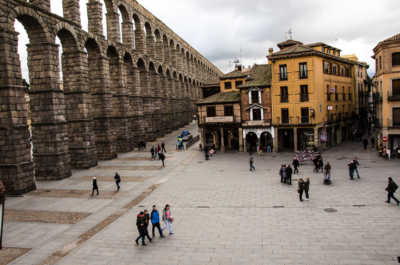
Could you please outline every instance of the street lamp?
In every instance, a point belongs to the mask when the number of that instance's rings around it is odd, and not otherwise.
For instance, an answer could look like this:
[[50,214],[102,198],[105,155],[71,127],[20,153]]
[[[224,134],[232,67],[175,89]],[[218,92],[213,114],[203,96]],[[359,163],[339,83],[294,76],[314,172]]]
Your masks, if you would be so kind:
[[3,230],[4,218],[5,199],[5,192],[6,190],[4,185],[2,181],[0,179],[0,201],[1,205],[0,210],[1,210],[0,217],[0,249],[2,249]]

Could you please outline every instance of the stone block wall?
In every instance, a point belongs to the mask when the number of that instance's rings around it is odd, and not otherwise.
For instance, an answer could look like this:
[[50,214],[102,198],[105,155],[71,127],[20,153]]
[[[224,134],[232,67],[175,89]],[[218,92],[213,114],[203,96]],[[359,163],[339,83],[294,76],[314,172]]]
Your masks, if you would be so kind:
[[[34,179],[45,180],[58,180],[71,176],[71,168],[91,168],[100,160],[114,159],[118,153],[133,151],[141,141],[151,141],[192,121],[193,107],[197,99],[194,93],[187,93],[185,88],[194,84],[199,87],[208,80],[222,74],[219,70],[181,38],[135,1],[121,0],[109,0],[106,7],[101,0],[89,0],[86,7],[89,25],[87,33],[81,27],[79,0],[62,0],[64,18],[51,14],[50,0],[0,0],[0,178],[5,182],[8,192],[19,194],[35,189]],[[28,33],[30,42],[28,46],[29,86],[29,106],[26,101],[27,88],[23,85],[18,52],[18,35],[14,28],[15,20],[21,21]],[[28,106],[31,112],[31,130],[28,126]],[[59,64],[58,51],[62,49],[62,68]],[[102,9],[106,9],[106,22],[102,16]],[[55,45],[56,35],[63,45]],[[123,22],[119,25],[119,8]],[[103,23],[107,24],[107,32],[103,31]],[[63,79],[59,80],[61,68]]]

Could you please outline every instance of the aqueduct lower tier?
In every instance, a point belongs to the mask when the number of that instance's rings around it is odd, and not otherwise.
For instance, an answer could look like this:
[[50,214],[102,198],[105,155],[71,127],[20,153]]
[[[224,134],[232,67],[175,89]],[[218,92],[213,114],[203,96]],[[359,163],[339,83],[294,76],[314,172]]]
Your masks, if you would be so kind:
[[[89,32],[82,30],[79,11],[79,0],[62,0],[64,17],[50,13],[50,0],[0,0],[0,175],[9,193],[20,194],[35,189],[35,180],[57,180],[71,176],[71,168],[89,168],[97,165],[97,161],[116,158],[117,153],[132,151],[139,141],[150,141],[190,122],[195,111],[195,103],[200,97],[200,86],[209,79],[213,79],[221,74],[219,70],[134,0],[104,0],[107,11],[107,39],[103,36],[102,21],[102,9],[103,1],[91,0],[87,4]],[[33,159],[31,153],[31,146],[28,122],[28,108],[18,53],[18,34],[13,26],[16,20],[22,23],[29,36],[28,52],[30,115],[32,129]],[[55,41],[57,36],[62,44],[62,68],[59,64],[59,46]],[[122,16],[123,22],[120,28],[118,10]],[[63,75],[62,82],[59,74],[61,67]]]

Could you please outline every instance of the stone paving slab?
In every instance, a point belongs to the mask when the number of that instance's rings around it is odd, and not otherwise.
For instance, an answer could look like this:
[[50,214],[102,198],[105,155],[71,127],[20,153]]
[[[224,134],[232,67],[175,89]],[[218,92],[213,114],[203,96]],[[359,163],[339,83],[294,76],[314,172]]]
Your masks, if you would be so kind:
[[59,198],[88,198],[89,195],[92,199],[112,199],[118,197],[127,196],[128,194],[127,192],[121,191],[100,191],[99,195],[95,192],[93,196],[91,196],[92,191],[90,190],[72,190],[56,189],[52,190],[48,189],[38,189],[36,190],[31,192],[27,195],[34,196],[42,197]]
[[[290,163],[294,153],[255,155],[256,173],[248,172],[249,155],[244,153],[219,153],[209,161],[204,161],[204,155],[194,147],[184,152],[174,152],[165,169],[153,171],[139,170],[123,172],[128,176],[150,176],[142,182],[136,182],[134,187],[124,186],[129,195],[106,200],[75,199],[81,209],[90,206],[84,202],[98,203],[108,201],[103,206],[93,204],[94,212],[77,224],[59,228],[61,233],[53,234],[47,243],[33,249],[10,264],[15,265],[30,263],[39,264],[47,259],[48,264],[182,264],[302,264],[306,265],[321,264],[337,265],[344,264],[388,265],[398,264],[396,259],[400,252],[399,242],[400,228],[398,224],[400,210],[398,206],[384,203],[387,176],[391,176],[400,184],[398,172],[400,161],[385,161],[378,158],[373,150],[363,151],[361,144],[347,143],[323,153],[324,160],[331,162],[333,183],[330,187],[322,184],[323,175],[313,172],[311,163],[302,165],[299,174],[292,178],[311,176],[310,201],[299,202],[296,190],[296,180],[292,186],[279,183],[278,168],[283,163]],[[175,234],[162,239],[157,237],[148,247],[136,246],[137,229],[135,224],[137,212],[156,204],[160,210],[166,203],[170,203],[175,221],[173,225]],[[114,177],[114,169],[97,169],[76,171],[72,178],[79,182],[87,182],[81,177],[90,176]],[[348,176],[347,161],[355,156],[359,157],[361,180],[350,181]],[[28,207],[39,208],[39,200],[46,199],[31,196],[8,203],[15,209]],[[128,165],[146,166],[150,161],[130,160]],[[172,134],[170,138],[166,138],[167,149],[175,145],[176,135]],[[18,236],[22,231],[13,231],[19,223],[10,223],[9,233]],[[58,199],[63,203],[54,203],[51,208],[57,205],[63,209],[70,199]],[[127,161],[108,162],[103,165],[125,166]],[[139,153],[120,155],[127,158],[144,155]],[[113,181],[104,181],[111,185]]]
[[[152,177],[147,176],[147,177],[142,176],[140,177],[122,176],[121,177],[121,182],[125,183],[126,182],[143,182]],[[95,176],[96,177],[98,182],[115,182],[115,180],[113,176]],[[80,178],[79,176],[79,180],[86,181],[90,181],[92,180],[94,176],[81,176]]]
[[4,217],[6,222],[37,222],[44,223],[67,224],[75,224],[79,222],[90,215],[90,213],[76,212],[68,212],[46,211],[19,210],[6,209]]
[[98,166],[95,168],[100,169],[109,169],[119,171],[133,171],[137,170],[148,171],[160,170],[161,169],[160,166],[123,166],[113,165],[111,166]]
[[25,248],[2,248],[4,249],[0,250],[0,265],[6,265],[8,264],[15,259],[29,251],[31,249]]

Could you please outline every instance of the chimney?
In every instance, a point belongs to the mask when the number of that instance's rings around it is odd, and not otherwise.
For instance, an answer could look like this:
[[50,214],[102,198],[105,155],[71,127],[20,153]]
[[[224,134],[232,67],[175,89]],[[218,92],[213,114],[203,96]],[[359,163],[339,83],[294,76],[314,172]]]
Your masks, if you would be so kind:
[[269,51],[269,55],[272,55],[273,51],[273,48],[269,48],[268,53]]

